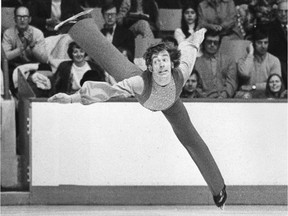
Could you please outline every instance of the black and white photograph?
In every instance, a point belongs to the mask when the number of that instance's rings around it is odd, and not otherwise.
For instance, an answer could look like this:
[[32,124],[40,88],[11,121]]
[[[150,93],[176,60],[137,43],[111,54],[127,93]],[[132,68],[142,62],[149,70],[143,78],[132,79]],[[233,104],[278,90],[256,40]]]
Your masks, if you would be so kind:
[[288,0],[1,0],[1,58],[0,91],[1,189],[0,215],[7,216],[162,216],[215,216],[219,215],[240,216],[288,216],[288,141],[287,56]]

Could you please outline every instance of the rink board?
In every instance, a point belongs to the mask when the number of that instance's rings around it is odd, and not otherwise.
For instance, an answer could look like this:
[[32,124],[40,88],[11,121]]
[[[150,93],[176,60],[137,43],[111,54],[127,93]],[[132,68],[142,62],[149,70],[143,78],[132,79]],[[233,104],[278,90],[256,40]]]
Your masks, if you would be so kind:
[[[197,168],[186,151],[175,136],[169,124],[161,112],[151,112],[145,109],[135,102],[113,102],[99,103],[87,106],[79,104],[52,104],[35,100],[31,102],[30,115],[30,151],[31,157],[30,180],[30,203],[47,204],[144,204],[212,204],[212,199],[207,187]],[[222,173],[228,188],[231,204],[287,204],[287,103],[259,103],[255,102],[243,103],[233,103],[227,102],[217,103],[199,102],[185,102],[190,118],[212,153]]]

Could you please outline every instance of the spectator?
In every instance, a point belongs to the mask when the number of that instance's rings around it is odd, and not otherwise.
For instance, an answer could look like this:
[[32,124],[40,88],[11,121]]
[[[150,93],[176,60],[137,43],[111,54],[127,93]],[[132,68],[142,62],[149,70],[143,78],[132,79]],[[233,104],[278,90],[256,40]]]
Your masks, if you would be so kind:
[[2,42],[3,50],[9,62],[10,88],[14,93],[14,88],[12,80],[12,73],[15,68],[20,65],[34,62],[47,63],[48,57],[46,46],[43,34],[40,30],[34,27],[29,25],[31,18],[29,10],[26,6],[19,6],[15,8],[14,13],[15,26],[8,29],[4,32]]
[[265,0],[258,0],[254,7],[256,20],[256,25],[264,25],[269,23],[276,19],[276,12],[274,8],[274,3],[276,3],[276,1],[274,0],[269,1]]
[[83,10],[78,2],[78,0],[34,0],[32,1],[31,2],[31,12],[32,20],[31,25],[33,25],[40,29],[44,32],[44,36],[47,37],[47,36],[56,35],[57,33],[54,29],[55,26],[66,19],[76,14],[81,12]]
[[186,5],[182,8],[181,25],[181,27],[176,29],[174,33],[174,36],[178,43],[179,44],[187,38],[192,34],[193,34],[197,26],[198,22],[197,6],[194,2],[194,4],[191,3]]
[[202,78],[203,82],[203,86],[208,97],[213,98],[229,98],[233,97],[238,84],[237,79],[237,75],[236,64],[235,60],[231,57],[219,52],[219,48],[221,44],[221,37],[219,32],[208,30],[205,35],[205,38],[202,47],[203,55],[196,59],[195,68],[199,73]]
[[86,53],[74,42],[70,42],[67,52],[71,60],[62,62],[59,66],[52,79],[53,87],[52,94],[60,92],[71,94],[80,89],[81,87],[80,82],[84,75],[88,71],[93,71],[93,73],[90,72],[89,75],[86,75],[86,80],[88,76],[89,78],[90,80],[99,81],[105,81],[105,77],[104,70],[102,69],[96,64],[90,61],[85,61]]
[[116,18],[118,11],[115,5],[113,4],[110,4],[103,6],[101,10],[105,22],[104,24],[104,28],[101,29],[101,31],[107,39],[109,41],[117,48],[121,47],[130,51],[132,55],[133,60],[134,59],[135,51],[135,39],[133,33],[129,30],[121,26],[116,23]]
[[277,17],[273,21],[266,24],[258,25],[259,27],[263,28],[268,32],[269,42],[268,52],[280,59],[281,69],[281,73],[284,83],[286,90],[287,88],[287,19],[288,4],[286,0],[281,0],[278,2]]
[[162,37],[162,42],[166,43],[169,48],[170,46],[173,50],[173,48],[177,48],[178,47],[178,43],[176,39],[172,36],[167,36],[163,38]]
[[124,25],[124,27],[129,28],[133,32],[135,36],[140,35],[146,38],[154,38],[153,31],[156,37],[160,29],[159,11],[157,3],[153,0],[122,0],[122,5],[121,3],[119,14],[122,14],[122,16],[118,16],[118,23]]
[[221,36],[229,36],[230,39],[242,39],[243,37],[237,24],[237,17],[236,8],[233,0],[204,0],[199,3],[198,9],[199,17],[199,28],[203,27],[219,32]]
[[285,87],[282,78],[277,74],[272,74],[268,77],[266,85],[265,96],[268,98],[287,98],[287,90],[285,90]]
[[120,47],[118,47],[118,49],[124,56],[128,58],[129,61],[133,63],[134,60],[131,52],[128,50],[124,48]]
[[[269,37],[271,41],[270,49],[268,51],[272,54],[279,58],[281,65],[281,72],[285,87],[287,90],[287,85],[288,81],[287,76],[287,34],[288,26],[287,22],[288,18],[288,4],[287,0],[280,0],[278,4],[277,17],[275,25],[272,25],[275,27],[275,31],[274,29],[268,32],[270,33]],[[280,23],[282,28],[280,28],[279,22]],[[277,32],[277,28],[278,26],[278,30]],[[276,37],[278,36],[279,38]]]
[[203,88],[203,82],[198,71],[194,69],[191,74],[187,81],[186,82],[182,90],[182,92],[180,96],[182,98],[200,98],[204,97]]
[[268,34],[265,30],[257,28],[253,35],[253,43],[251,43],[248,49],[248,53],[243,57],[239,59],[238,64],[238,69],[240,78],[243,84],[240,87],[240,92],[237,92],[236,98],[237,97],[243,98],[247,97],[247,94],[251,94],[255,98],[259,97],[263,97],[266,85],[267,80],[270,75],[275,73],[281,76],[281,68],[279,59],[271,54],[267,52],[269,43]]
[[288,9],[288,5],[287,1],[283,0],[280,0],[278,4],[277,17],[279,21],[282,25],[283,29],[286,34],[287,37],[287,21]]
[[237,14],[237,24],[243,37],[243,38],[248,39],[252,32],[254,27],[256,24],[255,13],[254,8],[247,4],[244,4],[236,6]]

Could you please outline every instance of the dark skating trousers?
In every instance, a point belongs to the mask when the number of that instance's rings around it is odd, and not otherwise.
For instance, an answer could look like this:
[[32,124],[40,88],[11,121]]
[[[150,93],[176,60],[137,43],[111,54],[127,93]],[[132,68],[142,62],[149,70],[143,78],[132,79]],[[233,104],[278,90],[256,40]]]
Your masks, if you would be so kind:
[[[181,100],[179,98],[171,107],[162,112],[170,123],[177,137],[187,150],[199,169],[210,189],[213,195],[218,195],[224,186],[224,181],[215,161],[207,146],[192,124],[186,109]],[[106,39],[99,30],[94,20],[92,19],[86,19],[78,22],[73,26],[69,32],[71,36],[80,47],[106,71],[118,81],[137,75],[141,75],[142,71],[138,67],[130,62],[109,42]]]
[[224,186],[224,181],[216,163],[207,146],[196,130],[191,121],[187,111],[180,98],[168,109],[162,112],[170,123],[177,137],[189,153],[192,158],[196,164],[201,173],[209,187],[213,195],[218,195]]

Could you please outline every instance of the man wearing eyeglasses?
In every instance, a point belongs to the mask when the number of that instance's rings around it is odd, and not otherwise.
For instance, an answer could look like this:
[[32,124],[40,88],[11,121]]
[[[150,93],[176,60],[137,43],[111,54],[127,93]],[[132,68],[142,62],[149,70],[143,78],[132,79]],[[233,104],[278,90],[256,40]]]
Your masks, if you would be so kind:
[[208,30],[205,35],[205,38],[202,44],[202,49],[203,55],[196,59],[195,68],[199,73],[201,77],[203,82],[203,86],[208,97],[213,98],[229,98],[233,97],[235,92],[237,88],[237,76],[236,63],[234,59],[224,54],[219,52],[219,48],[221,43],[221,38],[220,33],[212,30]]
[[102,7],[101,12],[105,21],[104,26],[101,30],[103,34],[107,39],[109,41],[117,48],[121,48],[127,50],[128,50],[132,53],[132,57],[134,60],[135,44],[135,39],[133,33],[128,29],[119,25],[116,24],[117,18],[118,10],[114,4],[107,4]]
[[18,66],[22,64],[29,63],[38,62],[43,63],[47,63],[48,59],[44,37],[42,32],[38,29],[34,27],[29,25],[31,21],[30,13],[28,8],[24,6],[20,6],[15,8],[14,13],[15,26],[8,29],[4,32],[2,42],[2,46],[6,56],[9,62],[9,68],[11,84],[10,85],[13,89],[12,78],[12,71]]

